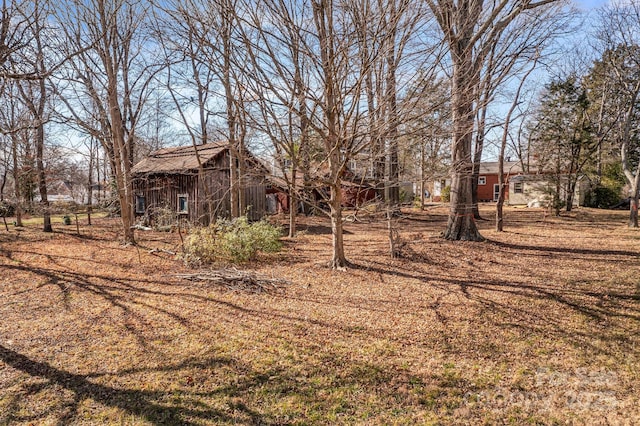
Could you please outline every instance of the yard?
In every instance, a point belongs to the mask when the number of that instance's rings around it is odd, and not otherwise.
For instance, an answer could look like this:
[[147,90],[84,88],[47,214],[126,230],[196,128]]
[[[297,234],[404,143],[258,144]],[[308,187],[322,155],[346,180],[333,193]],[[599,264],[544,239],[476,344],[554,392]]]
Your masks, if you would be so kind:
[[[635,424],[640,419],[640,231],[626,228],[628,212],[582,209],[555,219],[536,209],[506,209],[505,233],[493,232],[493,221],[479,222],[486,243],[447,242],[437,237],[447,221],[444,206],[424,211],[406,211],[400,223],[404,257],[394,260],[387,257],[386,223],[347,223],[346,252],[354,267],[345,272],[333,272],[324,266],[330,255],[331,236],[328,222],[320,218],[301,218],[301,236],[286,240],[283,253],[266,256],[245,268],[291,282],[279,291],[257,293],[231,290],[217,284],[186,280],[177,274],[192,272],[168,252],[180,250],[178,233],[137,232],[139,247],[121,245],[117,219],[96,218],[93,226],[55,226],[55,234],[42,234],[36,224],[0,233],[0,425],[32,425],[311,424]],[[482,211],[491,218],[491,205]]]

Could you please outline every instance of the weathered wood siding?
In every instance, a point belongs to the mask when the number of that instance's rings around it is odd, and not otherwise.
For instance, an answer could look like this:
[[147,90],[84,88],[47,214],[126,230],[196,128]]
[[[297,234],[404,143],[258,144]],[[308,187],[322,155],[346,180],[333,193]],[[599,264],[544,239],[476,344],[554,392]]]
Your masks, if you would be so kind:
[[263,218],[266,214],[266,186],[263,184],[253,184],[255,185],[246,186],[244,190],[247,209],[248,220],[257,221]]
[[[145,200],[145,213],[136,212],[136,216],[146,216],[151,223],[155,223],[160,214],[167,211],[191,222],[206,225],[218,218],[230,216],[230,181],[227,155],[221,155],[209,164],[206,164],[202,176],[195,170],[187,170],[181,173],[171,173],[136,175],[132,181],[135,196],[142,196]],[[246,204],[250,207],[247,213],[250,220],[260,220],[266,213],[266,192],[263,175],[254,175],[244,178]],[[188,208],[186,213],[179,213],[179,196],[187,195]]]

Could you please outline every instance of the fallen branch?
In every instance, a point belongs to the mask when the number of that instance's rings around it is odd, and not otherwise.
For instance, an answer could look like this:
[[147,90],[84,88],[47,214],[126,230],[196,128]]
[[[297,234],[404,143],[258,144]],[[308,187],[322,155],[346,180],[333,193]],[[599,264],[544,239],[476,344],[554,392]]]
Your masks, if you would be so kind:
[[284,291],[284,287],[291,284],[288,280],[277,278],[271,278],[249,271],[243,271],[233,268],[228,269],[201,271],[191,274],[177,274],[176,277],[192,281],[199,281],[221,286],[233,291],[239,291],[257,293],[278,293]]
[[175,256],[176,254],[176,252],[170,250],[164,249],[154,248],[148,251],[149,254],[164,253],[169,254]]

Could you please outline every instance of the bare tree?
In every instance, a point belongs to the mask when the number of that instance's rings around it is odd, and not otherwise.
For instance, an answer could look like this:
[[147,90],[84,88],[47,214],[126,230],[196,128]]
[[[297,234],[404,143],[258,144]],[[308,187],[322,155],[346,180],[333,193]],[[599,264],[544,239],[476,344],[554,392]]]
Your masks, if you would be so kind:
[[[364,0],[314,1],[308,3],[281,1],[263,2],[259,8],[244,15],[247,30],[244,36],[252,59],[251,73],[255,74],[253,95],[261,105],[260,130],[267,134],[275,147],[276,155],[296,163],[291,171],[283,174],[290,179],[289,186],[296,199],[294,173],[303,172],[304,190],[309,187],[310,169],[316,169],[315,184],[321,194],[326,187],[326,198],[316,208],[322,210],[323,204],[332,223],[334,253],[331,263],[337,269],[347,265],[342,238],[342,183],[349,160],[366,149],[373,163],[373,173],[380,182],[387,176],[387,194],[398,190],[398,143],[400,139],[401,114],[398,108],[398,74],[402,67],[406,49],[422,16],[408,2],[396,1],[392,3]],[[319,142],[321,149],[316,152],[315,166],[309,167],[311,140]],[[405,82],[411,76],[401,75]],[[272,131],[277,122],[278,132]],[[413,74],[420,67],[413,66]]]
[[146,29],[147,20],[150,6],[147,2],[119,0],[76,0],[58,9],[58,16],[65,34],[70,52],[79,52],[61,72],[60,83],[57,89],[66,106],[65,112],[76,126],[84,132],[97,138],[109,156],[118,198],[125,242],[135,243],[133,226],[134,219],[132,186],[130,181],[136,140],[153,79],[163,66],[154,62]]
[[500,149],[498,159],[498,186],[499,190],[496,202],[496,213],[495,228],[497,232],[502,232],[504,227],[504,220],[503,209],[505,198],[506,188],[506,184],[504,166],[505,153],[508,145],[508,141],[510,133],[510,128],[513,117],[519,107],[521,94],[527,80],[536,67],[539,57],[534,57],[529,69],[521,77],[510,107],[504,120],[503,129],[500,145]]
[[217,101],[214,89],[220,73],[216,71],[216,63],[211,59],[216,57],[217,45],[210,40],[217,40],[214,23],[217,7],[207,7],[207,2],[177,1],[167,3],[165,8],[157,10],[155,25],[156,38],[160,41],[163,50],[166,67],[166,89],[172,102],[178,117],[171,117],[168,113],[166,117],[178,123],[177,127],[184,130],[192,143],[198,164],[199,189],[201,193],[206,217],[199,218],[206,223],[226,214],[223,198],[214,205],[210,188],[206,183],[203,163],[196,146],[211,142],[210,130],[212,116],[215,112],[213,103]]
[[[47,191],[47,183],[44,159],[45,139],[45,125],[48,120],[46,108],[49,100],[49,92],[47,87],[46,78],[49,71],[45,58],[45,48],[44,39],[48,14],[45,8],[45,2],[37,0],[32,3],[32,10],[30,14],[32,22],[30,35],[33,43],[20,55],[19,63],[13,62],[17,70],[16,74],[27,74],[39,77],[35,80],[25,79],[18,80],[18,88],[23,101],[30,111],[35,129],[36,163],[41,208],[43,215],[43,232],[53,232],[51,223],[50,208]],[[23,67],[29,68],[29,72]]]
[[421,72],[420,77],[408,91],[407,95],[402,101],[402,109],[404,113],[402,120],[404,128],[403,135],[406,140],[406,145],[403,149],[414,161],[418,170],[417,174],[420,184],[420,204],[422,209],[427,201],[426,191],[435,178],[445,176],[449,169],[448,162],[450,150],[451,126],[450,118],[449,87],[444,79],[438,79],[434,70]]
[[514,105],[510,100],[514,91],[509,89],[522,75],[527,73],[531,62],[536,58],[547,57],[551,58],[557,54],[555,45],[564,34],[572,34],[575,29],[575,11],[566,8],[563,3],[559,2],[553,6],[528,10],[519,15],[509,27],[498,36],[483,64],[477,90],[476,113],[476,128],[474,140],[472,190],[474,217],[480,219],[477,194],[480,165],[487,133],[497,127],[505,127],[502,116],[491,120],[488,113],[493,106],[504,99],[507,104]]
[[479,84],[482,66],[503,32],[524,11],[551,4],[560,0],[501,0],[487,4],[481,1],[425,0],[435,16],[449,48],[452,71],[452,117],[453,123],[451,204],[447,229],[444,234],[445,239],[480,241],[484,239],[478,230],[474,220],[472,190],[473,171],[472,150],[475,108],[478,100],[477,88]]
[[600,92],[595,94],[595,100],[604,106],[607,99],[615,100],[606,104],[607,115],[601,114],[601,120],[608,116],[610,130],[608,137],[613,139],[619,148],[622,169],[629,188],[630,211],[629,226],[638,228],[638,212],[640,193],[640,110],[638,104],[640,100],[640,35],[638,31],[640,24],[640,5],[636,2],[615,2],[599,10],[600,27],[597,35],[602,47],[602,57],[600,64],[596,64],[592,73],[600,73],[598,77]]
[[[228,0],[175,0],[163,4],[158,32],[164,43],[169,46],[166,51],[171,58],[171,74],[183,85],[169,88],[175,103],[180,103],[179,110],[181,125],[186,127],[192,142],[204,143],[212,138],[211,130],[216,130],[219,138],[228,141],[229,147],[230,189],[229,193],[230,215],[235,218],[246,213],[245,188],[246,172],[243,159],[247,157],[247,120],[245,88],[248,76],[245,68],[247,59],[240,41],[242,29],[238,17],[239,2]],[[193,127],[184,100],[184,91],[190,93],[198,118],[198,128]],[[171,35],[162,35],[168,31]]]
[[30,10],[34,10],[30,7],[31,2],[24,0],[10,1],[8,5],[6,0],[3,0],[0,12],[0,84],[4,84],[8,80],[36,78],[39,77],[34,74],[34,70],[16,70],[12,61],[10,60],[15,54],[28,47],[32,39],[32,28],[33,18],[30,14]]

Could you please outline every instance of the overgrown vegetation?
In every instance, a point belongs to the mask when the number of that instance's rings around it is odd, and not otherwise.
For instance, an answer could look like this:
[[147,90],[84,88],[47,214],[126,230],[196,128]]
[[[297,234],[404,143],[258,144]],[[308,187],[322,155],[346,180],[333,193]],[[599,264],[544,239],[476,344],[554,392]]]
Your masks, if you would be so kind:
[[282,229],[264,220],[252,223],[248,221],[246,216],[231,220],[220,219],[208,227],[194,228],[187,237],[184,244],[184,258],[189,265],[203,265],[225,263],[243,263],[255,259],[259,252],[272,253],[277,252],[283,247],[279,239],[282,235]]

